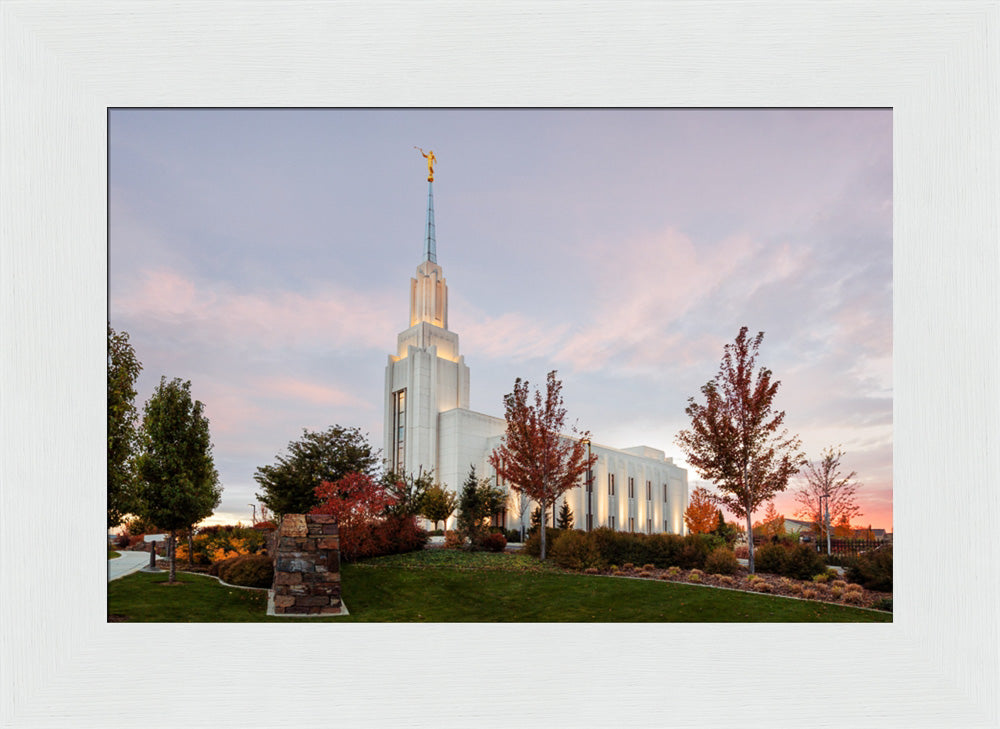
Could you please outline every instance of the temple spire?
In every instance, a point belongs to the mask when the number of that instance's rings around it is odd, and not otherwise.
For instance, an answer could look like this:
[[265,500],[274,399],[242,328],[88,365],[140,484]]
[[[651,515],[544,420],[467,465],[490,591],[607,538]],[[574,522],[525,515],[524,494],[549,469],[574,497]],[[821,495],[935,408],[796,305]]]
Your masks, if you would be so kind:
[[433,199],[433,181],[431,178],[428,185],[428,205],[426,222],[424,260],[436,263],[436,248],[435,225]]

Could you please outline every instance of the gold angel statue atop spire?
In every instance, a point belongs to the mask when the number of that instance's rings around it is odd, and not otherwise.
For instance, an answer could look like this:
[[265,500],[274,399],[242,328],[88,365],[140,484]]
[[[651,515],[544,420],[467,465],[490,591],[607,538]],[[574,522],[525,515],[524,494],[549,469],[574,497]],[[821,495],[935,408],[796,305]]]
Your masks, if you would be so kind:
[[428,182],[433,182],[433,176],[434,172],[433,167],[436,162],[436,158],[432,150],[430,150],[425,154],[421,147],[413,146],[421,152],[422,156],[427,159],[428,173]]

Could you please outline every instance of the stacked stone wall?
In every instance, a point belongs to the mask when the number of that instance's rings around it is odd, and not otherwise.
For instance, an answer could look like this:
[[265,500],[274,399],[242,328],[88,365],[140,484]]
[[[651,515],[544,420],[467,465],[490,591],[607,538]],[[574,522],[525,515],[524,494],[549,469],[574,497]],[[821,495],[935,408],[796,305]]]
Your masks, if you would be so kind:
[[273,591],[274,613],[280,615],[309,615],[340,614],[342,610],[340,582],[340,560],[338,528],[334,517],[326,515],[286,514],[282,519],[273,537],[274,574]]

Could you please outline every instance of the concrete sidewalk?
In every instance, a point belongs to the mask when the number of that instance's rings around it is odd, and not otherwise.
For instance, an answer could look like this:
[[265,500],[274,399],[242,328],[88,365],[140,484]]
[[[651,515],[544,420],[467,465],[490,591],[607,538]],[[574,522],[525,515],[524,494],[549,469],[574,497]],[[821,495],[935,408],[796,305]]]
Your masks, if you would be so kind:
[[127,551],[119,551],[120,557],[108,560],[108,582],[119,578],[137,571],[149,565],[149,552]]

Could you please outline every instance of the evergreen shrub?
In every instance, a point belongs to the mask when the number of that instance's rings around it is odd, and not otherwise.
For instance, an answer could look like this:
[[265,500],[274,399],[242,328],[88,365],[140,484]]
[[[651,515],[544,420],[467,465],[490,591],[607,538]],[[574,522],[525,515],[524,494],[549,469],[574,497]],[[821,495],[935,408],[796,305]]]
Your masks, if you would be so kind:
[[796,579],[804,580],[809,579],[815,574],[824,572],[826,566],[818,553],[807,544],[799,544],[786,551],[783,574]]
[[852,582],[861,584],[865,588],[871,590],[891,592],[893,588],[893,564],[892,545],[888,544],[857,556],[852,564],[848,567],[847,576]]
[[757,547],[754,551],[754,562],[755,570],[760,572],[774,574],[785,574],[786,551],[785,547],[777,543],[767,543]]

